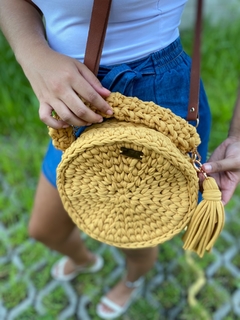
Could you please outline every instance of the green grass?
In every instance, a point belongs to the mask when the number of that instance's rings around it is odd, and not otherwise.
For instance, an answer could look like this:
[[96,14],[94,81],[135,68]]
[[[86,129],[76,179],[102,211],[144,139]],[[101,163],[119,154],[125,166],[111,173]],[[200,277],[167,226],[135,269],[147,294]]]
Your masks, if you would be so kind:
[[55,319],[60,312],[68,305],[68,299],[65,294],[64,290],[60,287],[58,287],[50,294],[52,295],[47,296],[43,299],[43,303],[45,307],[49,310],[50,310],[49,315],[50,315]]
[[5,289],[2,293],[1,295],[7,309],[10,309],[16,306],[24,300],[27,295],[27,284],[22,281],[13,281],[12,283],[11,281],[9,288]]
[[[0,167],[0,221],[7,230],[13,230],[4,238],[0,238],[0,256],[4,256],[28,240],[27,225],[31,208],[42,159],[49,138],[46,127],[38,118],[38,103],[29,84],[16,61],[12,52],[1,33],[0,35],[0,54],[1,58],[0,69],[1,80],[0,93],[0,126],[1,130],[0,141],[1,154]],[[212,27],[206,22],[203,36],[202,55],[202,75],[212,112],[213,117],[211,137],[209,148],[210,153],[226,137],[233,108],[235,101],[240,69],[239,59],[240,45],[239,37],[240,21],[226,25]],[[187,296],[189,287],[196,278],[195,271],[187,264],[184,254],[178,254],[181,243],[180,238],[175,238],[161,246],[159,262],[166,274],[169,266],[175,258],[177,265],[171,270],[178,284],[169,280],[164,282],[154,292],[155,298],[162,302],[162,307],[167,309],[178,302],[180,296]],[[84,294],[89,295],[92,301],[89,307],[89,313],[93,319],[99,320],[94,314],[95,306],[102,294],[102,282],[106,286],[113,285],[108,279],[108,274],[117,266],[109,251],[104,251],[104,257],[106,264],[99,277],[93,275],[79,276],[73,283],[74,289],[79,295]],[[50,267],[59,256],[53,254],[41,245],[33,243],[25,248],[20,256],[25,268],[22,274],[27,273],[31,265],[45,259],[49,264],[40,266],[37,271],[30,271],[29,277],[37,290],[41,290],[50,280]],[[0,283],[5,285],[0,287],[0,294],[7,308],[11,309],[26,297],[26,283],[16,278],[21,272],[12,263],[0,264]],[[184,320],[201,319],[205,320],[202,310],[203,306],[209,314],[221,302],[229,298],[227,293],[216,290],[216,286],[207,284],[200,292],[198,296],[200,304],[196,306],[186,306],[178,319]],[[53,320],[67,303],[64,292],[58,288],[43,300],[45,307],[51,311],[49,315],[39,316],[31,306],[18,319],[44,319]],[[128,315],[124,316],[124,320],[132,319],[147,320],[159,320],[159,310],[143,299],[130,308]],[[240,280],[231,276],[224,269],[220,269],[216,277],[219,283],[225,285],[230,284],[232,290],[240,287]],[[215,259],[213,255],[206,255],[205,259],[200,259],[193,255],[195,261],[201,270],[205,270]],[[192,49],[192,32],[184,31],[182,35],[183,46],[189,54]],[[239,227],[233,223],[227,223],[226,227],[237,240],[239,236]],[[216,248],[222,253],[229,247],[227,241],[221,238],[216,244]],[[90,249],[95,250],[99,249],[99,243],[87,238],[87,243]],[[240,259],[236,257],[231,262],[240,269]],[[229,208],[234,209],[237,205],[234,200],[229,203]],[[156,270],[152,270],[148,278],[156,276]],[[234,316],[229,315],[226,319],[233,320]],[[239,218],[239,209],[236,214]]]
[[7,136],[11,136],[13,132],[24,135],[30,138],[32,134],[36,136],[43,132],[44,125],[41,124],[38,115],[38,103],[36,97],[32,92],[31,88],[20,67],[15,60],[14,55],[8,45],[4,37],[0,33],[0,48],[1,60],[0,69],[1,79],[0,94],[1,124],[1,134]]

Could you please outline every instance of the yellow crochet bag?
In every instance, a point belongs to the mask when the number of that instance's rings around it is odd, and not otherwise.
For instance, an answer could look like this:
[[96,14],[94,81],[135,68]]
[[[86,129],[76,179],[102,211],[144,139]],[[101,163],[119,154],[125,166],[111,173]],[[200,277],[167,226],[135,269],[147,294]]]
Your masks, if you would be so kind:
[[167,109],[162,108],[152,102],[144,102],[136,98],[125,97],[119,93],[112,93],[107,100],[114,111],[114,118],[88,128],[75,140],[72,127],[58,130],[49,128],[49,132],[53,140],[55,147],[65,151],[57,170],[57,185],[64,207],[76,225],[87,234],[97,240],[122,248],[140,248],[154,246],[170,239],[189,225],[187,232],[184,237],[186,249],[196,250],[201,257],[205,250],[210,250],[222,229],[224,221],[223,207],[221,201],[221,194],[214,180],[208,177],[204,180],[205,188],[203,195],[204,200],[200,203],[200,208],[196,209],[198,200],[199,181],[196,168],[199,163],[195,156],[196,149],[200,142],[196,129],[185,120],[177,116]]
[[[114,112],[113,117],[101,123],[90,126],[76,140],[73,127],[57,130],[49,128],[49,133],[53,140],[55,147],[64,151],[61,162],[57,170],[57,185],[64,207],[76,225],[87,234],[97,240],[120,248],[139,248],[155,246],[166,241],[187,228],[183,237],[185,249],[192,249],[202,256],[206,250],[210,251],[224,225],[224,211],[221,199],[221,194],[214,180],[208,177],[203,181],[203,201],[198,205],[199,182],[198,171],[202,171],[197,155],[197,146],[201,143],[195,127],[169,110],[161,107],[152,102],[144,102],[135,97],[126,97],[119,93],[113,93],[106,99]],[[94,110],[94,106],[88,106]]]

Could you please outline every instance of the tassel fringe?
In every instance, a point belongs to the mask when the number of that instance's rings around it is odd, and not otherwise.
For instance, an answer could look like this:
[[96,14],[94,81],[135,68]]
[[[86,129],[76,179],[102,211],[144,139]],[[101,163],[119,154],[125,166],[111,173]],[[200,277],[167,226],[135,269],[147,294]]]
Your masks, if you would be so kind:
[[205,251],[210,252],[222,230],[224,225],[225,220],[225,216],[224,207],[221,201],[221,193],[214,178],[208,176],[203,182],[203,199],[198,205],[194,213],[185,233],[182,238],[184,243],[183,249],[190,250],[196,252],[200,257],[204,256]]

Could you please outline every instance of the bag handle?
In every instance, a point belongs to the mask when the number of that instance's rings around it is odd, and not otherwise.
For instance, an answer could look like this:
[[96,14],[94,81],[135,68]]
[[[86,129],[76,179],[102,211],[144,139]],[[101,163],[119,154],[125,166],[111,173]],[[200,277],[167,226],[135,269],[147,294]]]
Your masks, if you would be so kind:
[[[95,75],[97,75],[101,56],[104,42],[110,10],[112,0],[94,0],[89,30],[87,43],[86,47],[84,63]],[[201,39],[202,17],[202,12],[203,0],[198,0],[197,6],[197,10],[195,30],[194,47],[193,52],[191,73],[190,80],[190,92],[188,109],[187,120],[189,121],[196,120],[198,125],[199,94],[200,80],[200,45]]]
[[88,36],[85,53],[84,64],[96,75],[97,75],[104,42],[107,26],[110,10],[112,0],[94,0]]
[[197,5],[196,19],[195,28],[195,34],[193,50],[192,59],[192,63],[190,79],[190,90],[188,110],[187,118],[186,118],[188,121],[195,120],[197,121],[197,126],[199,122],[199,99],[200,77],[200,69],[201,53],[200,49],[201,45],[201,41],[202,17],[203,4],[203,0],[198,0]]

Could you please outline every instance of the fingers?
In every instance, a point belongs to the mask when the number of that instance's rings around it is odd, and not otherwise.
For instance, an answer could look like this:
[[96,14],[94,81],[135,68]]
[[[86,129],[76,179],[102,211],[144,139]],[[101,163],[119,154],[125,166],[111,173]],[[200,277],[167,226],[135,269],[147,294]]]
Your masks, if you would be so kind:
[[[39,115],[41,120],[42,121],[49,126],[55,128],[55,127],[60,128],[59,127],[67,124],[77,126],[83,126],[88,125],[94,123],[100,123],[103,121],[103,117],[93,111],[88,107],[84,103],[74,90],[70,88],[59,95],[61,99],[56,99],[49,103],[40,103]],[[112,115],[113,112],[111,108],[103,98],[87,83],[84,83],[86,89],[82,90],[79,93],[85,100],[89,102],[104,114],[108,115]],[[58,121],[52,118],[51,113],[54,109],[62,121]],[[103,87],[102,93],[104,91],[105,95],[109,95],[109,91]]]
[[[80,97],[95,107],[93,108],[103,114],[109,115],[113,114],[112,108],[108,105],[105,99],[111,92],[103,87],[95,75],[83,64],[72,58],[62,55],[50,50],[44,57],[44,62],[36,64],[35,70],[27,70],[29,80],[36,95],[40,103],[39,115],[41,120],[50,127],[59,128],[67,125],[82,126],[89,124],[102,122],[104,117],[94,112],[84,104]],[[52,110],[55,110],[58,115],[61,119],[61,121],[52,118]]]
[[234,193],[235,188],[234,190],[228,189],[227,190],[223,190],[221,191],[222,193],[222,202],[224,206],[229,202],[232,197]]
[[107,97],[111,93],[108,89],[104,88],[100,82],[94,74],[84,65],[80,63],[78,63],[78,69],[82,77],[78,77],[78,81],[73,82],[74,84],[73,88],[78,95],[82,97],[87,101],[91,103],[94,106],[101,112],[104,114],[108,115],[112,115],[113,113],[112,109],[108,104],[103,97]]
[[[63,89],[61,85],[59,86],[55,86],[55,97],[53,101],[51,96],[47,98],[48,102],[41,102],[40,100],[39,116],[42,122],[43,122],[49,126],[57,129],[68,125],[81,126],[85,126],[94,123],[100,123],[104,120],[102,116],[94,112],[88,107],[87,107],[79,97],[76,91],[78,87],[74,88],[69,87]],[[100,111],[104,114],[112,115],[113,112],[111,108],[99,93],[95,91],[89,83],[84,80],[81,86],[79,85],[80,88],[79,93],[82,97],[93,105]],[[110,94],[110,91],[101,86],[100,81],[96,86],[98,85],[98,90],[107,96]],[[61,120],[57,120],[52,117],[52,110],[55,110]]]
[[80,73],[83,77],[92,87],[97,92],[102,96],[105,97],[110,96],[108,95],[112,92],[107,89],[103,87],[101,83],[96,76],[91,73],[90,71],[85,65],[78,62],[78,69]]
[[80,95],[83,98],[88,102],[90,102],[92,106],[94,106],[97,110],[106,115],[112,115],[113,113],[112,109],[104,99],[88,84],[86,84],[86,89],[78,92],[76,91],[79,95],[79,96],[77,94],[73,96],[70,102],[70,98],[66,99],[65,104],[69,106],[74,114],[84,121],[95,123],[101,122],[102,118],[103,117],[93,112],[87,107],[86,107],[82,101],[79,97]]
[[58,110],[58,112],[57,112],[61,120],[59,120],[55,119],[52,115],[53,108],[49,105],[45,103],[43,103],[42,105],[41,103],[39,110],[39,114],[40,120],[48,126],[55,129],[65,128],[69,126],[70,124],[76,126],[85,126],[89,125],[89,123],[82,120],[81,120],[72,113],[69,109],[64,106],[63,107],[63,112],[60,111],[60,115]]
[[215,179],[222,194],[222,201],[225,206],[229,201],[233,195],[238,184],[240,180],[240,177],[236,159],[224,159],[224,160],[207,163],[203,165],[203,169],[204,171]]
[[212,162],[208,162],[204,164],[203,165],[202,167],[205,172],[211,174],[209,173],[214,173],[228,171],[234,171],[234,169],[238,169],[239,167],[239,165],[237,159],[231,158],[221,160]]

